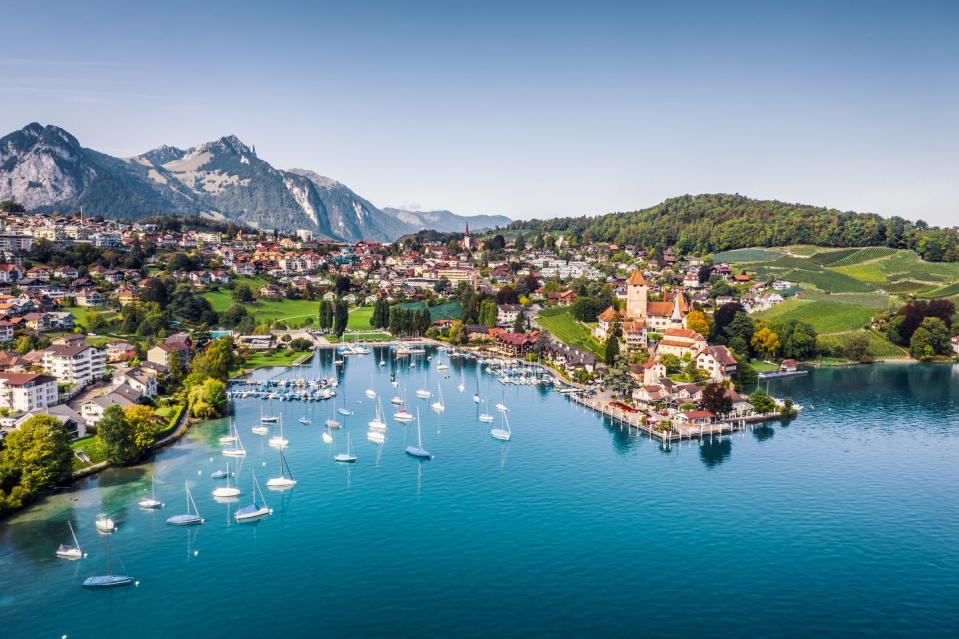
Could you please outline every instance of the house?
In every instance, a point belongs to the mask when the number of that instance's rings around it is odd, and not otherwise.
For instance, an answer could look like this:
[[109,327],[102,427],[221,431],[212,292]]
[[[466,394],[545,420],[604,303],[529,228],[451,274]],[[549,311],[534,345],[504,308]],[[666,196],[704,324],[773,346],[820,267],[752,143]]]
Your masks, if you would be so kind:
[[100,307],[106,305],[107,301],[103,294],[93,289],[85,289],[76,293],[74,296],[77,306],[86,307]]
[[81,386],[103,377],[106,365],[106,350],[83,344],[74,345],[60,344],[54,344],[43,351],[42,365],[45,373],[56,378],[59,382]]
[[496,330],[495,337],[498,343],[508,352],[514,356],[521,356],[531,351],[536,342],[537,337],[537,333],[510,333],[500,330]]
[[606,340],[614,326],[622,320],[619,312],[611,306],[597,316],[597,326],[592,331],[592,336],[601,341]]
[[173,359],[176,358],[181,366],[185,366],[189,358],[189,349],[182,349],[168,343],[162,343],[147,350],[147,360],[170,368]]
[[710,346],[699,353],[696,357],[696,361],[697,367],[707,372],[712,380],[719,381],[730,378],[735,372],[737,368],[737,362],[727,347],[721,346]]
[[559,292],[552,292],[547,294],[547,301],[554,303],[559,306],[569,306],[575,301],[577,294],[571,290]]
[[19,428],[24,423],[36,415],[47,415],[56,419],[67,434],[72,440],[86,436],[86,425],[85,421],[81,415],[65,404],[59,404],[41,409],[36,409],[26,412],[17,419],[15,423],[15,428]]
[[780,372],[788,372],[790,373],[798,371],[798,364],[797,360],[793,359],[786,359],[781,362],[780,367]]
[[681,358],[686,354],[694,358],[708,346],[705,338],[697,332],[690,329],[682,328],[668,328],[663,332],[663,337],[657,345],[656,353],[660,356],[664,354],[671,354]]
[[4,320],[0,320],[0,342],[6,342],[12,340],[14,337],[14,325],[12,322]]
[[136,404],[137,394],[130,389],[130,387],[124,385],[116,388],[111,392],[89,400],[82,404],[80,413],[87,426],[94,426],[99,422],[107,408],[113,405],[118,405],[122,408],[126,408]]
[[139,301],[139,292],[137,289],[130,286],[125,285],[118,288],[116,292],[116,296],[121,306],[132,304]]
[[711,424],[715,421],[716,416],[713,412],[705,410],[694,410],[677,413],[673,419],[677,424],[685,426],[703,426]]
[[515,322],[518,316],[523,313],[523,309],[522,305],[516,304],[501,304],[497,306],[497,324],[501,326],[512,326]]
[[8,263],[0,264],[0,283],[15,283],[24,277],[25,273],[24,269],[20,265]]
[[137,351],[135,346],[126,342],[117,341],[108,344],[106,348],[108,362],[112,363],[128,361],[137,356]]
[[139,368],[134,368],[122,372],[118,370],[114,373],[113,382],[116,387],[125,384],[142,395],[148,397],[152,397],[156,396],[158,391],[157,386],[156,376]]
[[592,353],[575,348],[557,341],[552,341],[549,346],[549,354],[556,364],[568,370],[584,370],[587,372],[592,373],[598,362],[598,358]]
[[956,336],[951,339],[951,345],[953,353],[959,354],[959,336]]
[[243,335],[236,337],[235,342],[237,346],[253,350],[268,350],[274,347],[274,338],[272,334],[264,335]]
[[0,372],[0,407],[12,411],[23,412],[35,410],[44,410],[56,404],[58,399],[57,379],[51,376],[33,373]]
[[77,279],[79,276],[79,270],[70,266],[59,266],[53,272],[53,276],[60,279],[71,280]]

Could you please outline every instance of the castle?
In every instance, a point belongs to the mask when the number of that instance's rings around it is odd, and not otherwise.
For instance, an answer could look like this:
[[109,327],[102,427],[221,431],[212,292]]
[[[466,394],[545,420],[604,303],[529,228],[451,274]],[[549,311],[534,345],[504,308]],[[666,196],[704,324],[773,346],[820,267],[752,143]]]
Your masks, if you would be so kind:
[[649,291],[647,283],[641,271],[635,270],[627,280],[626,308],[624,312],[620,312],[610,307],[598,316],[598,327],[593,330],[594,337],[604,341],[614,323],[620,322],[627,348],[645,347],[647,343],[647,332],[662,332],[670,328],[684,328],[685,318],[691,308],[682,290],[678,288],[673,294],[664,293],[664,301],[649,301],[648,297]]

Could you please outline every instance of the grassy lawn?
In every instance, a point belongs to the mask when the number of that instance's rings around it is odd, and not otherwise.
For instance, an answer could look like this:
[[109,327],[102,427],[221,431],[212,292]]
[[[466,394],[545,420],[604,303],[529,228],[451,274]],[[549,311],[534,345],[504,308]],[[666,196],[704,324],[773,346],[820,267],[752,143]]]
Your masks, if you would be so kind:
[[854,330],[863,328],[871,319],[875,313],[875,309],[856,305],[824,300],[809,301],[793,299],[783,302],[766,311],[754,314],[757,318],[773,321],[789,319],[796,319],[810,324],[816,329],[817,333],[836,333]]
[[[299,327],[305,324],[306,318],[318,319],[319,302],[308,300],[294,300],[284,299],[280,300],[260,299],[251,304],[244,305],[257,324],[278,320],[284,321],[292,327]],[[222,312],[228,309],[234,302],[232,298],[232,291],[223,290],[204,293],[203,297],[209,300],[215,312]]]
[[109,321],[117,317],[118,313],[111,309],[105,307],[101,308],[85,307],[61,307],[56,310],[67,311],[73,315],[75,324],[82,324],[86,326],[87,315],[92,312],[101,313],[105,320]]
[[753,359],[750,363],[756,372],[768,372],[775,371],[779,370],[779,366],[765,362],[765,361]]
[[361,342],[383,342],[390,341],[394,339],[391,334],[383,332],[376,332],[374,333],[363,333],[359,335],[344,334],[343,338],[341,339],[333,335],[325,335],[326,339],[331,343],[338,343],[342,341],[348,342],[352,342],[358,338]]
[[[96,437],[91,435],[71,442],[71,448],[75,451],[81,451],[87,454],[93,464],[104,461],[104,456],[97,450],[96,443]],[[82,463],[78,458],[74,457],[72,467],[74,471],[84,468],[86,464]]]
[[[451,320],[457,320],[462,318],[463,310],[459,301],[454,301],[429,307],[431,319],[433,321],[448,319]],[[418,309],[427,308],[427,305],[423,302],[413,302],[401,305],[402,308],[414,308]]]
[[601,344],[591,336],[589,328],[574,318],[566,308],[562,311],[554,313],[540,313],[537,319],[538,323],[560,341],[584,350],[590,351],[601,357],[603,356],[603,349]]
[[353,330],[367,330],[371,329],[370,321],[373,310],[372,306],[353,307],[349,312],[347,327]]
[[[285,349],[277,353],[256,353],[249,358],[241,367],[243,369],[250,369],[269,366],[288,366],[298,359],[308,356],[310,352],[297,352],[287,349]],[[230,373],[231,375],[239,371],[235,370]]]

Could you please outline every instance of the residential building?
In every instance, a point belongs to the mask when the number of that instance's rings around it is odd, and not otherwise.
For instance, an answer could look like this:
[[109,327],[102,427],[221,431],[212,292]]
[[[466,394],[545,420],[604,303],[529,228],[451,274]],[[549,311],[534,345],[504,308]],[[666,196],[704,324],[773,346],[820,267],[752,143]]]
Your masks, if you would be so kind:
[[106,351],[96,347],[83,344],[74,345],[60,344],[53,344],[43,352],[42,366],[45,372],[63,383],[81,386],[103,377],[106,365]]
[[44,410],[56,404],[58,400],[57,379],[46,375],[31,373],[0,372],[0,407],[13,411],[24,412],[35,410]]
[[497,306],[497,324],[501,326],[512,326],[515,322],[519,314],[523,313],[523,309],[522,305],[516,304],[501,304]]

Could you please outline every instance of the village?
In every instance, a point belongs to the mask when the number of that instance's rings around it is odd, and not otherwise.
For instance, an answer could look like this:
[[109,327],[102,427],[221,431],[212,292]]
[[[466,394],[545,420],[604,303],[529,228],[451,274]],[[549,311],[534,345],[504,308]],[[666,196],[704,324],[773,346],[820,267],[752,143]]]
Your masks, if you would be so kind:
[[[729,265],[676,254],[671,248],[651,255],[634,247],[595,243],[580,245],[567,237],[510,238],[488,231],[475,238],[468,227],[458,237],[407,241],[402,246],[365,242],[350,244],[315,239],[305,231],[286,236],[243,229],[163,228],[163,224],[126,223],[98,218],[5,212],[0,221],[0,342],[8,346],[0,354],[0,434],[7,434],[38,413],[53,415],[76,440],[93,431],[108,406],[152,405],[168,416],[169,369],[186,370],[195,351],[212,338],[228,336],[250,366],[288,363],[299,351],[351,340],[426,337],[461,347],[478,347],[490,356],[539,361],[590,396],[600,392],[607,398],[601,410],[641,412],[663,433],[761,415],[792,415],[795,410],[759,392],[752,398],[741,393],[743,386],[756,381],[748,360],[733,352],[729,339],[710,344],[710,319],[731,303],[749,315],[782,302],[789,281],[755,282]],[[388,308],[378,322],[368,311],[377,305],[430,311],[429,324],[416,327],[390,325]],[[348,306],[348,323],[335,327],[323,320],[322,304]],[[181,308],[157,308],[162,297],[180,296]],[[258,318],[256,306],[270,303],[274,317]],[[780,371],[797,373],[797,361],[785,358]],[[66,256],[86,255],[92,262],[73,264]],[[175,290],[157,293],[160,279]]]

